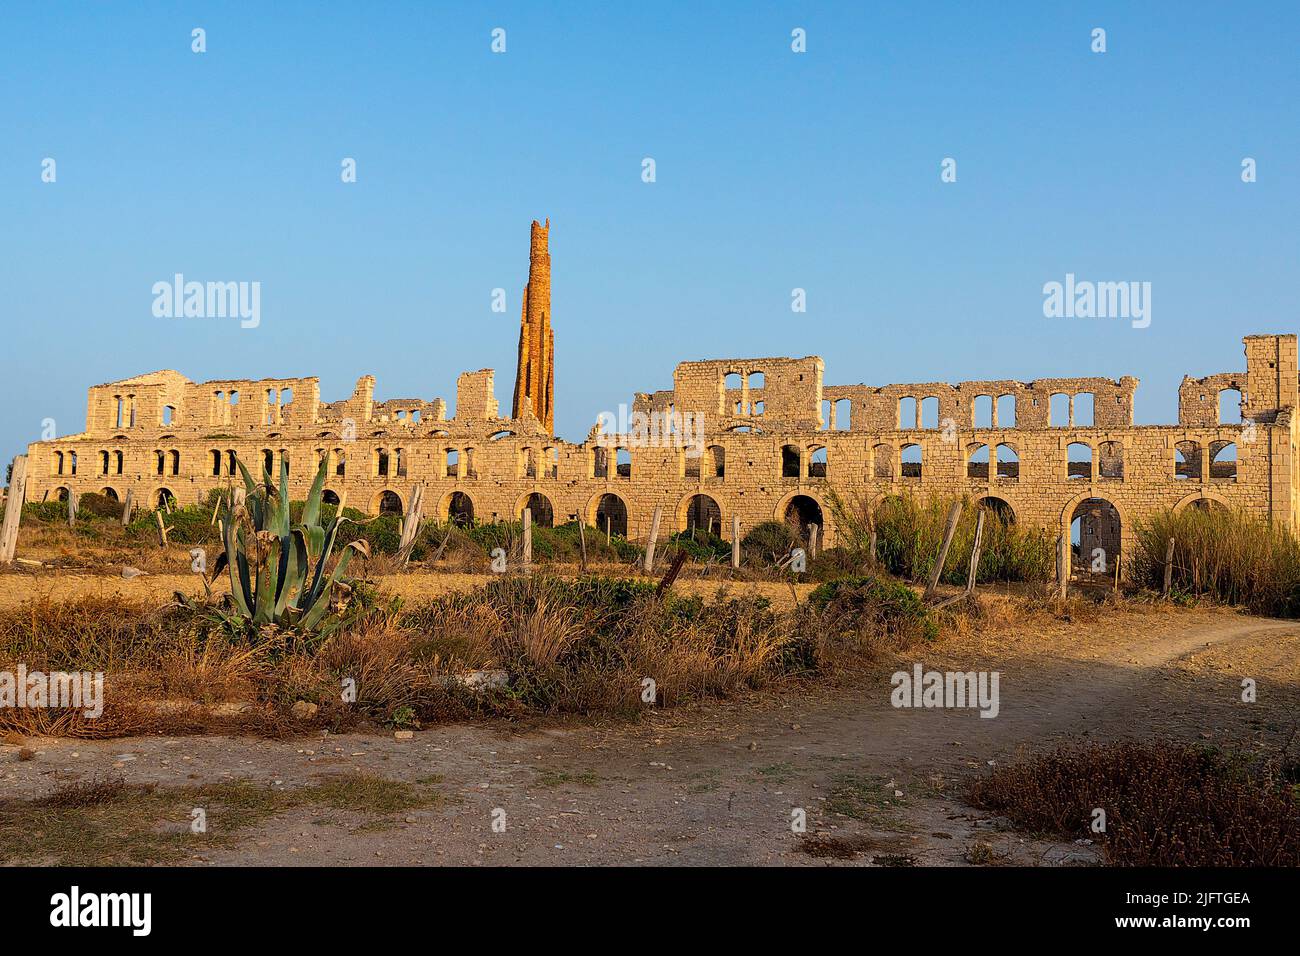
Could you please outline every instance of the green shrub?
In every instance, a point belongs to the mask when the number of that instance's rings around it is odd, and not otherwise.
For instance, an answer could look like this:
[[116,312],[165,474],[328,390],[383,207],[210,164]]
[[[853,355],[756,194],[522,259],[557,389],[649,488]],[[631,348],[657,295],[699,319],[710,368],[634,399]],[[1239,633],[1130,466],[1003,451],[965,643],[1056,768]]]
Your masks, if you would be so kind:
[[819,585],[809,594],[808,605],[831,621],[853,623],[856,627],[863,623],[878,630],[887,638],[905,644],[918,639],[929,641],[937,639],[939,632],[938,624],[931,612],[913,590],[901,582],[879,577],[861,576],[834,580]]
[[783,522],[773,521],[766,521],[754,526],[741,540],[742,555],[749,563],[762,566],[775,564],[788,557],[793,548],[803,546],[802,540],[797,530],[792,526]]

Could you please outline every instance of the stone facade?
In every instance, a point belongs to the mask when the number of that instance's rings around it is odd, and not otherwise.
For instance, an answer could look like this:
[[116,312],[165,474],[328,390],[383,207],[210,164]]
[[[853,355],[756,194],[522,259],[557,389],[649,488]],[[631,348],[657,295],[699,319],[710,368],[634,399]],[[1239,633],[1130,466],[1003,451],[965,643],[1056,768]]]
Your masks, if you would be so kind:
[[[643,539],[657,505],[663,508],[665,531],[707,526],[729,538],[734,515],[745,529],[770,519],[819,523],[828,547],[836,541],[830,489],[846,500],[878,501],[889,495],[970,495],[1029,523],[1067,531],[1076,519],[1081,553],[1128,551],[1135,521],[1160,509],[1217,503],[1295,527],[1300,500],[1296,462],[1297,340],[1295,335],[1258,335],[1245,338],[1245,369],[1182,382],[1178,425],[1134,426],[1135,379],[1080,378],[871,386],[826,385],[820,357],[683,362],[675,369],[673,390],[636,394],[630,418],[680,422],[688,413],[704,428],[697,456],[674,440],[650,444],[594,428],[581,444],[558,440],[538,409],[550,415],[549,257],[544,261],[546,230],[534,222],[532,264],[521,335],[520,376],[535,362],[546,385],[509,418],[500,418],[491,369],[464,373],[458,379],[454,417],[440,399],[374,399],[375,378],[365,375],[345,401],[321,402],[317,378],[192,381],[173,371],[162,371],[90,388],[85,432],[29,446],[27,500],[101,491],[151,507],[167,494],[186,504],[236,480],[235,456],[257,470],[289,460],[292,496],[304,496],[322,455],[329,458],[328,496],[372,513],[405,509],[415,485],[425,484],[426,515],[480,521],[515,519],[527,506],[541,525],[580,517],[599,528]],[[1239,391],[1242,422],[1220,422],[1221,391]]]

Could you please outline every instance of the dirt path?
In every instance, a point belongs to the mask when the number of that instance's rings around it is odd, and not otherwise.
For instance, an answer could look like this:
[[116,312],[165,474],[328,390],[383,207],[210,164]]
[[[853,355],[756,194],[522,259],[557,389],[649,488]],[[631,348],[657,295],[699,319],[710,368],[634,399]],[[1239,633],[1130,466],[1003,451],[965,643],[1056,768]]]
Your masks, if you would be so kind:
[[[247,779],[279,789],[307,787],[333,774],[362,771],[392,780],[430,782],[438,802],[382,818],[322,805],[298,806],[246,830],[225,846],[194,848],[181,862],[277,864],[823,864],[791,830],[791,811],[803,808],[814,847],[853,845],[852,863],[961,864],[977,842],[1012,862],[1092,862],[1092,847],[1026,841],[960,802],[960,782],[1029,744],[1038,749],[1064,739],[1163,735],[1236,744],[1278,727],[1281,713],[1295,712],[1300,686],[1295,674],[1300,625],[1216,611],[1153,614],[1122,614],[1088,626],[1050,622],[1020,637],[978,635],[937,646],[920,660],[927,669],[999,670],[1000,714],[985,720],[975,710],[897,709],[889,705],[891,671],[910,668],[911,657],[862,680],[656,713],[636,725],[547,726],[520,731],[497,725],[449,725],[418,732],[410,741],[375,735],[320,736],[290,741],[201,738],[37,742],[37,758],[23,763],[1,753],[4,789],[14,796],[45,794],[58,782],[116,771],[132,782],[179,785]],[[1240,677],[1257,676],[1262,703],[1240,704]]]

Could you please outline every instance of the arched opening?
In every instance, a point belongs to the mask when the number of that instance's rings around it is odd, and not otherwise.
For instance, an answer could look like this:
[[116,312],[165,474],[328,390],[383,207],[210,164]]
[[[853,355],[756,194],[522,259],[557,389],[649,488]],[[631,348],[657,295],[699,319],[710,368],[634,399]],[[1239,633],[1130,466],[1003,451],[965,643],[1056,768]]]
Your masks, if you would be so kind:
[[1067,479],[1090,480],[1092,476],[1092,447],[1086,443],[1074,442],[1067,445]]
[[685,521],[685,530],[689,532],[698,529],[720,535],[722,530],[722,521],[720,508],[714,499],[708,495],[698,494],[691,497],[686,506]]
[[973,405],[973,428],[991,428],[993,424],[993,397],[989,395],[979,395],[974,398]]
[[809,533],[809,525],[816,524],[823,533],[825,528],[822,509],[816,500],[806,495],[794,495],[787,505],[783,516],[786,523],[796,528],[803,539],[808,541]]
[[165,488],[161,488],[155,494],[153,502],[154,509],[170,508],[174,507],[176,500],[172,490]]
[[380,494],[378,505],[378,511],[380,515],[390,514],[401,515],[403,512],[402,500],[398,494],[390,490],[386,490]]
[[852,400],[847,398],[843,398],[835,401],[834,406],[834,415],[835,429],[843,431],[851,430],[852,422]]
[[464,527],[472,525],[474,520],[474,508],[473,503],[469,496],[463,492],[457,491],[450,495],[448,503],[448,520],[457,525]]
[[900,453],[901,474],[904,479],[920,480],[923,473],[923,457],[921,445],[912,443],[902,446]]
[[1068,395],[1063,393],[1051,394],[1049,401],[1049,427],[1067,427],[1069,423],[1069,408],[1070,400]]
[[1094,426],[1095,404],[1095,397],[1093,392],[1082,392],[1075,395],[1073,401],[1073,425],[1080,427],[1090,427]]
[[69,488],[61,486],[54,489],[56,500],[60,502],[66,502],[69,495]]
[[930,396],[923,399],[920,404],[920,427],[924,429],[938,429],[940,418],[940,403],[938,397]]
[[918,424],[918,408],[916,399],[912,397],[903,397],[898,400],[898,426],[899,430],[916,428]]
[[1014,524],[1016,520],[1015,512],[1011,505],[1003,499],[993,496],[986,496],[977,501],[977,507],[996,516],[1004,525]]
[[327,504],[337,506],[340,504],[340,499],[337,493],[331,490],[327,489],[322,492],[321,500],[323,504]]
[[1175,455],[1174,476],[1176,480],[1199,480],[1201,476],[1201,451],[1199,443],[1192,441],[1186,441],[1175,444]]
[[998,397],[997,402],[997,424],[999,428],[1013,428],[1016,424],[1016,400],[1013,394],[1005,394]]
[[522,518],[522,511],[526,509],[531,510],[531,520],[536,527],[551,528],[554,524],[553,505],[546,496],[539,493],[530,493],[522,504],[520,514]]
[[1100,498],[1088,498],[1078,504],[1071,515],[1070,538],[1074,553],[1073,572],[1081,575],[1098,574],[1113,575],[1115,565],[1120,559],[1121,523],[1118,511],[1111,502]]
[[997,478],[1002,481],[1018,481],[1020,461],[1017,453],[1013,446],[1004,443],[998,445],[996,450],[997,464]]
[[626,505],[618,495],[606,493],[599,500],[595,514],[596,527],[608,535],[627,537],[628,529],[628,517]]
[[1122,480],[1124,476],[1124,457],[1122,444],[1114,441],[1100,443],[1099,450],[1098,471],[1100,478]]
[[816,446],[809,449],[808,470],[808,478],[826,478],[828,471],[827,449],[823,446]]
[[1218,420],[1220,424],[1238,424],[1242,423],[1241,402],[1241,394],[1239,390],[1230,388],[1220,389],[1218,396]]
[[800,451],[798,447],[793,445],[784,445],[781,450],[782,460],[782,477],[789,478],[798,478],[800,474]]
[[715,445],[707,447],[705,457],[705,478],[723,478],[725,474],[725,450],[723,446]]
[[100,494],[109,499],[115,502],[120,501],[116,490],[110,487],[101,488]]
[[1211,458],[1210,466],[1210,475],[1212,479],[1231,481],[1235,481],[1237,477],[1237,447],[1235,443],[1227,441],[1217,441],[1211,443],[1209,450]]
[[1187,508],[1206,514],[1224,514],[1228,513],[1229,509],[1224,503],[1212,498],[1199,498],[1188,503]]
[[873,449],[873,477],[880,479],[891,479],[895,476],[894,459],[894,450],[892,446],[885,444],[877,444]]
[[967,461],[967,477],[971,479],[986,480],[989,475],[989,449],[987,444],[979,443],[973,443],[967,447],[968,456]]

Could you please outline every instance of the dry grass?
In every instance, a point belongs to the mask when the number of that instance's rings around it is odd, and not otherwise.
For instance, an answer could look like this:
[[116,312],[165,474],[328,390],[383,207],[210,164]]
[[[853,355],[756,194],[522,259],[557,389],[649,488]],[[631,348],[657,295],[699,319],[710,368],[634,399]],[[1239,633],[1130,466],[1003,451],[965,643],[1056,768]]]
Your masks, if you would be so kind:
[[[1129,866],[1300,866],[1300,805],[1294,780],[1296,766],[1283,764],[1246,766],[1239,760],[1210,749],[1169,744],[1126,742],[1066,747],[1001,768],[971,783],[967,796],[975,806],[1003,814],[1020,828],[1072,838],[1097,839],[1111,863]],[[1098,809],[1105,812],[1105,830],[1099,834],[1091,828]]]

